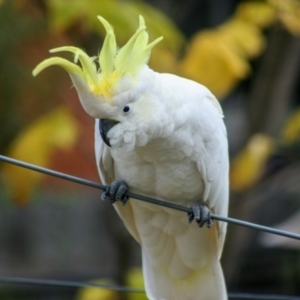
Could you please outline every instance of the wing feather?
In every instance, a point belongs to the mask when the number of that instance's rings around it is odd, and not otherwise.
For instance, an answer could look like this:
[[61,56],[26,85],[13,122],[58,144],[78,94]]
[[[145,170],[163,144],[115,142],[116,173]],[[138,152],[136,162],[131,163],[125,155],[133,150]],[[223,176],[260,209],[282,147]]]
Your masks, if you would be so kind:
[[[109,149],[103,142],[100,135],[99,128],[99,121],[100,120],[96,119],[95,126],[95,151],[96,163],[102,184],[108,184],[112,183],[115,179],[114,165],[114,161],[110,153]],[[130,233],[136,240],[139,243],[141,243],[140,237],[136,228],[134,220],[132,207],[130,201],[124,206],[120,203],[116,202],[114,206],[117,212],[123,221],[125,226]]]
[[[197,117],[201,120],[201,127],[199,130],[200,139],[202,139],[201,147],[198,150],[200,153],[196,162],[198,169],[202,174],[205,185],[204,196],[204,200],[215,214],[227,216],[228,208],[228,174],[229,170],[228,157],[228,149],[226,131],[223,121],[223,116],[222,111],[219,105],[216,105],[217,101],[211,94],[207,97],[204,97],[201,102],[200,116]],[[226,222],[218,222],[219,248],[219,253],[221,254],[226,233]]]

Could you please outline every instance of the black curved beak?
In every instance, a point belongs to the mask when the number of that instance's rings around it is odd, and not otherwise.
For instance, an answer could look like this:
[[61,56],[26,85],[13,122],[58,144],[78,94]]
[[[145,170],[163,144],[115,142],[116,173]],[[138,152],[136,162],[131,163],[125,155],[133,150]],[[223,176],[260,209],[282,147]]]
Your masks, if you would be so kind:
[[107,134],[109,130],[117,124],[119,123],[118,121],[107,119],[99,119],[99,128],[101,137],[104,142],[107,146],[111,147],[109,140],[107,137]]

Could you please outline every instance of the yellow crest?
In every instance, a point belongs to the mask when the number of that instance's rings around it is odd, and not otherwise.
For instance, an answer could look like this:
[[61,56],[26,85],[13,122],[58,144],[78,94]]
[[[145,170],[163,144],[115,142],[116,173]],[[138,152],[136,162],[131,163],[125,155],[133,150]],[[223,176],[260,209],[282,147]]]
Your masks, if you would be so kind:
[[[111,89],[116,83],[120,77],[127,73],[134,74],[144,65],[148,62],[151,53],[151,49],[160,41],[162,40],[162,37],[155,39],[152,43],[148,44],[148,35],[143,17],[139,16],[139,27],[135,33],[123,47],[118,50],[117,48],[115,34],[110,24],[103,18],[98,15],[98,18],[105,28],[106,34],[103,45],[98,57],[89,57],[83,50],[71,46],[61,47],[50,50],[51,53],[63,51],[68,51],[74,53],[74,63],[59,57],[53,57],[45,60],[38,65],[33,71],[34,77],[44,69],[52,65],[58,65],[64,68],[67,72],[81,75],[88,84],[92,92],[96,94],[100,94],[109,97]],[[95,62],[97,58],[99,62],[100,68],[98,71]],[[81,67],[76,64],[80,61]]]

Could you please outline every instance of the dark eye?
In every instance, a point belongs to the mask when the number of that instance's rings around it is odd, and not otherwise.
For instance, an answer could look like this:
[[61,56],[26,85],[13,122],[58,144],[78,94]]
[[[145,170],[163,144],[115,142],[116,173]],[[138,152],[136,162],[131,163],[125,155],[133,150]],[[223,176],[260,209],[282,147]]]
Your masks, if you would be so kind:
[[129,112],[130,108],[129,106],[124,106],[123,111],[123,112],[127,113],[125,112]]

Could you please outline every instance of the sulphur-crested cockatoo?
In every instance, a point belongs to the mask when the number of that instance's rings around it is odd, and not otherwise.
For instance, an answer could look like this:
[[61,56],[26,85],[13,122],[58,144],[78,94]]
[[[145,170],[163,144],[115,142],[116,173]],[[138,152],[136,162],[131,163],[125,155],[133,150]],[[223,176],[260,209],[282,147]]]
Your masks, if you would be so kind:
[[[73,47],[60,47],[49,52],[69,51],[75,54],[74,63],[58,57],[49,58],[38,65],[33,72],[34,76],[50,65],[59,65],[68,72],[79,96],[82,106],[89,115],[96,119],[95,134],[96,160],[102,182],[109,185],[102,198],[109,198],[131,234],[141,246],[144,278],[147,297],[152,300],[217,300],[228,299],[219,258],[222,251],[227,225],[219,221],[212,224],[210,212],[223,216],[227,216],[228,204],[228,157],[227,140],[222,111],[218,102],[208,89],[197,83],[174,75],[156,73],[147,66],[151,50],[162,38],[159,38],[149,44],[145,24],[142,16],[136,32],[122,48],[118,49],[113,29],[105,19],[98,17],[107,32],[98,60],[100,69],[94,61],[98,58],[91,58],[83,50]],[[128,186],[131,192],[153,197],[192,208],[188,218],[190,222],[194,219],[198,221],[190,224],[183,212],[135,200],[128,200],[125,195]]]

